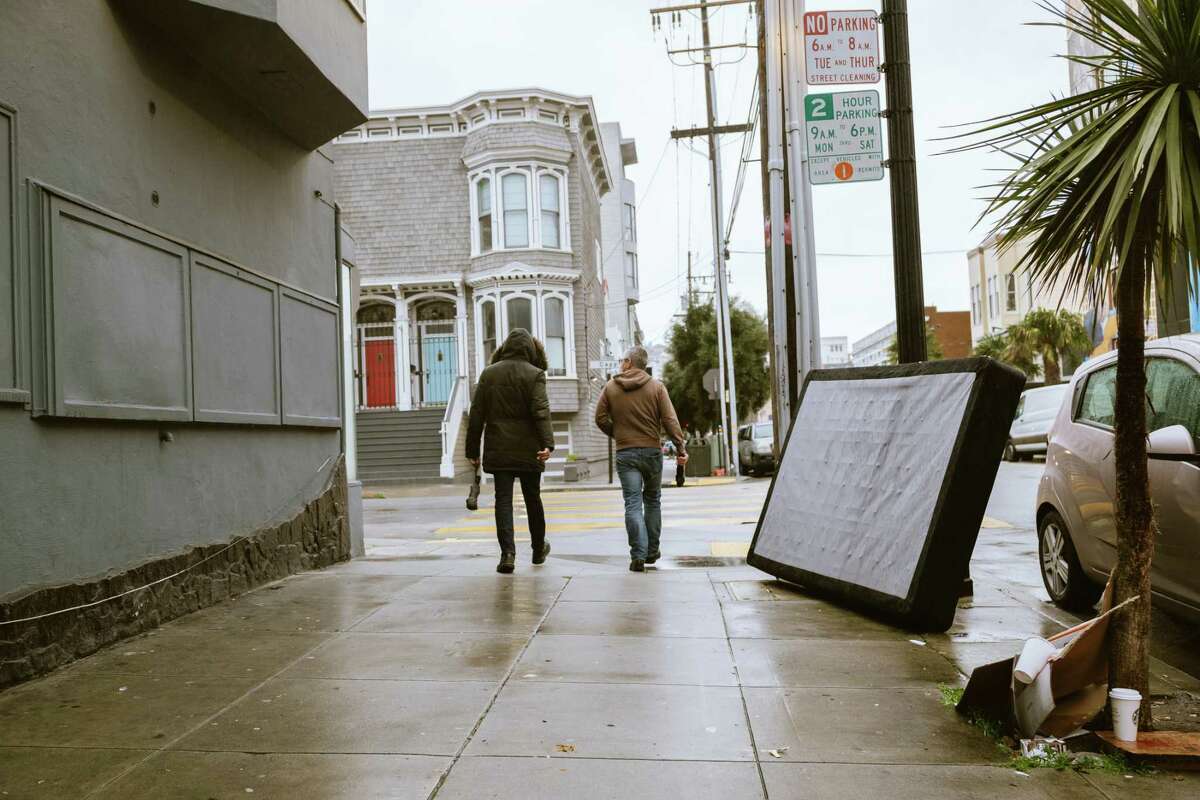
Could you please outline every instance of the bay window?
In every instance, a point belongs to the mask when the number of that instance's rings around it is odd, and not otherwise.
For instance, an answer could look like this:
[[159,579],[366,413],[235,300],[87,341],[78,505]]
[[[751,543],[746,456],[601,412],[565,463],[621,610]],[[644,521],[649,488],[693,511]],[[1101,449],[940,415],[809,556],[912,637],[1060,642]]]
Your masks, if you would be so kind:
[[565,168],[533,162],[482,167],[471,173],[472,256],[477,256],[504,249],[545,249],[562,251],[569,250],[569,215],[565,213],[567,204]]
[[484,365],[489,364],[497,348],[497,328],[496,305],[494,300],[486,299],[480,303],[480,313],[481,329],[480,333],[483,361]]
[[533,322],[533,304],[530,298],[523,296],[512,296],[506,302],[507,328],[506,335],[515,329],[522,328],[534,335],[536,334]]
[[478,250],[482,253],[490,252],[493,248],[492,213],[491,179],[483,178],[476,183],[477,202],[477,212]]
[[544,343],[548,362],[547,375],[551,378],[575,378],[575,345],[573,335],[573,287],[566,282],[540,280],[532,276],[528,279],[474,287],[475,337],[479,345],[477,349],[477,370],[482,371],[490,362],[498,346],[514,329],[523,328]]
[[548,376],[563,376],[567,374],[566,365],[566,338],[565,305],[564,301],[561,297],[549,296],[544,299],[544,343],[547,354],[549,367],[547,372]]
[[541,212],[541,241],[543,247],[560,249],[560,197],[559,180],[554,174],[543,172],[539,177],[539,200]]
[[527,180],[526,175],[518,172],[504,174],[502,181],[502,193],[504,228],[504,247],[509,248],[523,248],[529,246]]

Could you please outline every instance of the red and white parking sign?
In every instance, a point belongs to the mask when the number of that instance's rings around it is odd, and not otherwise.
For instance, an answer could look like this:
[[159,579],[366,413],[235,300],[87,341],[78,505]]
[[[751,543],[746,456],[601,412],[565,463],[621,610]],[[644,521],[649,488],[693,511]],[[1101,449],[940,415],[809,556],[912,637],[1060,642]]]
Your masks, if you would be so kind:
[[880,80],[880,52],[877,11],[872,10],[834,11],[810,12],[804,15],[804,50],[806,58],[806,77],[808,85],[826,85],[876,83]]

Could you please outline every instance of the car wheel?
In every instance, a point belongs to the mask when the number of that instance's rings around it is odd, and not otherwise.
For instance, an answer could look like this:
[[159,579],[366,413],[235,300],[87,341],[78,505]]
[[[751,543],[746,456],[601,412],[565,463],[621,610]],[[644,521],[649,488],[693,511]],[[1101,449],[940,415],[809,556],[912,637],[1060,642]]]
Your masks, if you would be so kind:
[[1020,461],[1020,457],[1012,441],[1011,440],[1006,443],[1003,455],[1003,460],[1010,462],[1016,462]]
[[1039,521],[1039,558],[1043,583],[1054,604],[1068,610],[1085,612],[1091,610],[1099,599],[1103,589],[1088,578],[1070,539],[1067,526],[1057,512],[1050,511]]

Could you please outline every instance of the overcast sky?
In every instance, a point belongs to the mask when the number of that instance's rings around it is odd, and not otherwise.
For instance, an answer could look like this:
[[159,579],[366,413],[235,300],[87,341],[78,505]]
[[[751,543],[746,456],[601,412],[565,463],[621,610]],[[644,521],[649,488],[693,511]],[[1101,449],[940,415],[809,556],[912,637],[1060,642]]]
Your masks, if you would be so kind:
[[[661,34],[653,34],[648,10],[666,0],[371,0],[369,7],[370,103],[375,108],[446,104],[480,90],[533,86],[592,97],[600,120],[620,122],[624,136],[636,138],[639,162],[626,173],[637,183],[642,300],[638,312],[649,341],[661,341],[684,293],[686,252],[694,252],[699,272],[711,273],[712,246],[707,159],[671,142],[670,129],[704,124],[703,73],[699,66],[673,66],[665,52],[668,32],[672,48],[699,46],[699,24],[690,16],[673,32],[666,17]],[[994,178],[987,170],[1004,166],[1004,158],[982,154],[936,155],[947,146],[932,139],[947,134],[947,127],[1031,105],[1066,92],[1065,37],[1061,29],[1023,25],[1048,18],[1032,0],[909,0],[926,303],[944,310],[969,308],[966,255],[987,233],[975,224],[982,207],[976,187]],[[858,338],[895,319],[890,257],[891,239],[887,181],[866,184],[814,187],[814,201],[822,335]],[[765,273],[759,163],[750,163],[734,226],[732,271],[732,293],[766,313]],[[746,122],[757,61],[753,49],[730,48],[717,53],[724,65],[716,69],[720,123]],[[713,44],[753,43],[755,27],[744,6],[726,6],[711,13]],[[742,137],[726,136],[722,148],[726,215],[730,208]],[[809,10],[877,7],[870,0],[823,0],[809,3]]]

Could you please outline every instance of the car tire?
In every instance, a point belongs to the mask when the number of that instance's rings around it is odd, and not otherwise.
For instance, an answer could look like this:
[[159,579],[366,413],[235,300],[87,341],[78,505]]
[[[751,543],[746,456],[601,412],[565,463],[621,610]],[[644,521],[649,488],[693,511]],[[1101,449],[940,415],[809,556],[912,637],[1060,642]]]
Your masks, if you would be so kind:
[[1054,603],[1060,607],[1070,611],[1085,612],[1092,610],[1104,589],[1089,578],[1079,560],[1065,523],[1057,512],[1049,511],[1038,522],[1038,551],[1040,571],[1044,587]]
[[1003,453],[1003,460],[1009,462],[1017,462],[1021,460],[1020,456],[1011,440],[1006,443]]

